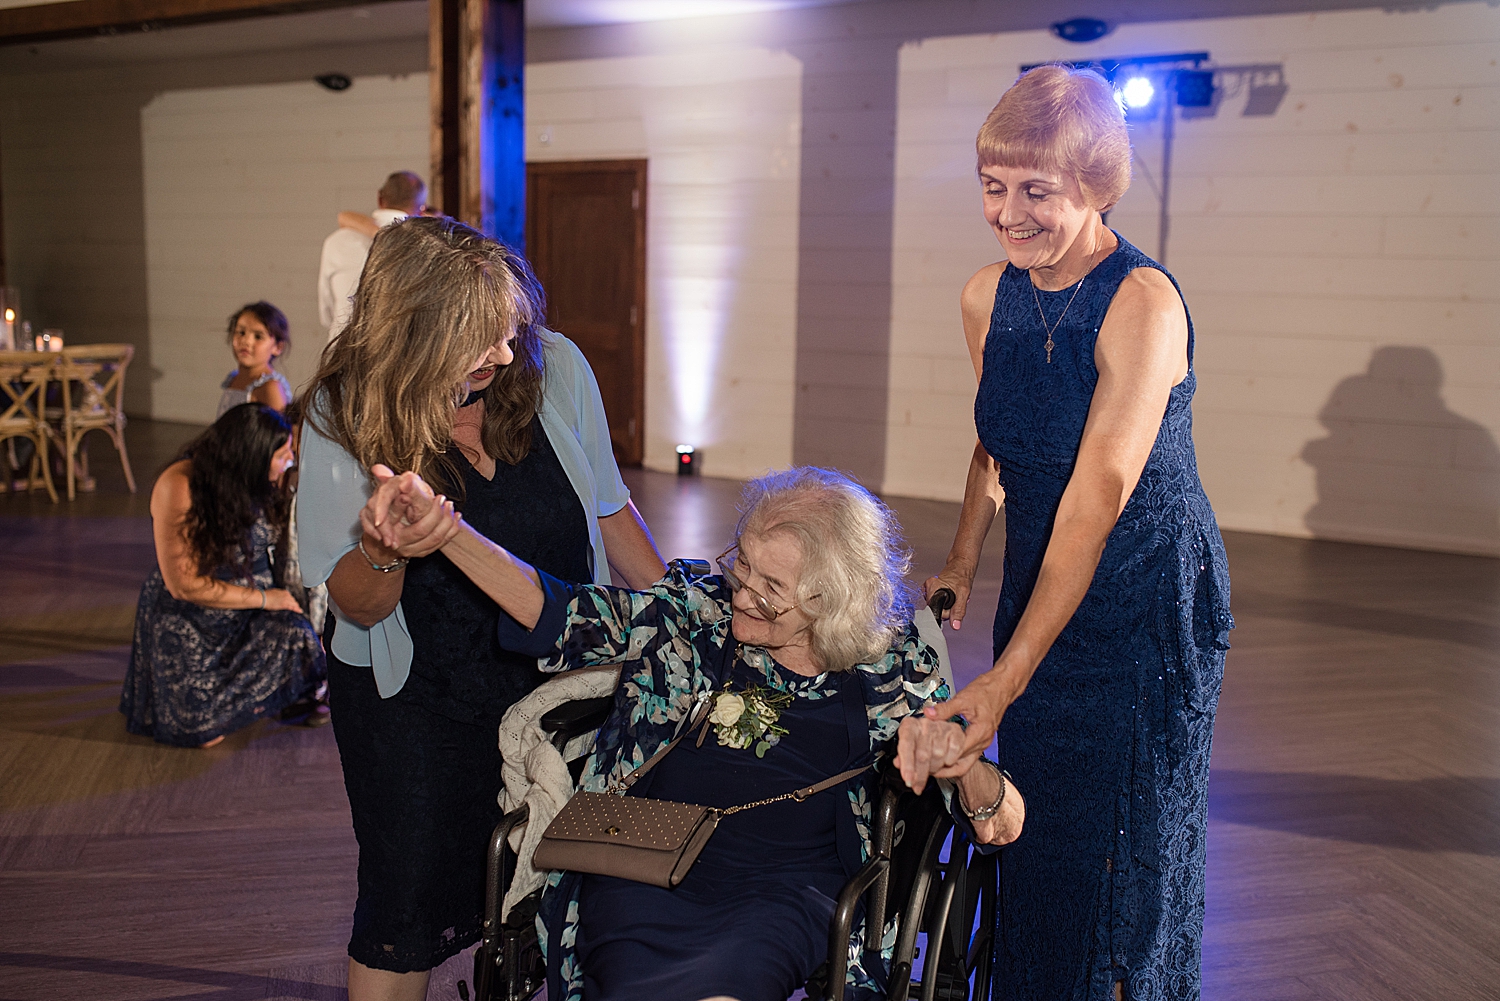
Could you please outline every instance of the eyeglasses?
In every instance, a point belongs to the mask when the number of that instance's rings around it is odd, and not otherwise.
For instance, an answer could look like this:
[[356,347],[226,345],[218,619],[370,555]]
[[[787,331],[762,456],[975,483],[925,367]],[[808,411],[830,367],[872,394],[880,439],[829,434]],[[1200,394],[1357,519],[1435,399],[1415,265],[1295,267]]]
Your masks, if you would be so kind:
[[[767,621],[774,622],[778,617],[802,607],[801,601],[783,609],[777,609],[767,598],[741,578],[735,569],[736,559],[732,554],[738,551],[737,543],[718,556],[715,561],[733,593],[744,589],[751,597],[756,608]],[[812,601],[821,595],[811,595],[803,601]],[[812,617],[811,613],[804,608],[804,613]]]

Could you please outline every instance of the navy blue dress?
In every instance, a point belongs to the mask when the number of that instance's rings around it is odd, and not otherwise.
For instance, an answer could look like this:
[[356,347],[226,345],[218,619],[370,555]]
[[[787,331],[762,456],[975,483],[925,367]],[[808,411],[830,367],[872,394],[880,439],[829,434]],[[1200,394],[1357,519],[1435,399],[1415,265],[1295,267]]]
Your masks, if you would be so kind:
[[[325,657],[318,636],[304,614],[288,610],[214,609],[172,597],[158,566],[143,585],[137,611],[133,641],[120,704],[129,731],[175,746],[195,747],[238,730],[263,717],[274,717],[280,710],[314,693],[326,675]],[[282,585],[279,564],[273,568],[271,554],[277,534],[262,513],[250,528],[248,566],[220,566],[210,576],[240,586],[267,589]]]
[[[1025,831],[1002,852],[1002,929],[997,945],[996,998],[1112,1000],[1114,981],[1124,980],[1130,1001],[1199,998],[1204,898],[1206,803],[1212,732],[1230,627],[1228,566],[1215,517],[1199,481],[1191,430],[1193,328],[1189,320],[1189,374],[1173,390],[1143,474],[1110,536],[1088,593],[999,728],[1000,759],[1029,796]],[[1028,272],[1007,265],[997,289],[975,410],[979,439],[998,465],[1005,494],[1005,572],[993,635],[996,657],[1011,637],[1035,585],[1061,497],[1072,473],[1098,376],[1094,356],[1097,334],[1120,283],[1137,267],[1163,268],[1121,238],[1119,247],[1087,276],[1083,288],[1038,293],[1050,326],[1077,290],[1047,361],[1046,336]]]
[[[747,1001],[781,1001],[802,985],[826,957],[828,931],[837,895],[849,875],[836,843],[840,817],[850,814],[842,785],[798,803],[787,800],[724,818],[683,883],[673,891],[613,877],[584,876],[577,946],[588,1001],[692,1001],[719,993]],[[631,789],[630,795],[724,807],[778,795],[871,760],[863,694],[854,676],[827,674],[816,687],[776,666],[786,682],[801,689],[779,719],[789,732],[760,759],[750,750],[720,746],[710,733],[699,747],[692,738],[683,741]],[[766,683],[764,675],[737,659],[732,669],[733,690]]]
[[[501,648],[493,627],[500,608],[442,553],[413,559],[405,572],[401,601],[414,649],[410,675],[398,693],[382,699],[370,668],[349,665],[330,656],[330,704],[359,851],[358,893],[349,948],[350,957],[368,967],[400,973],[433,968],[479,938],[484,900],[485,858],[490,835],[499,818],[500,760],[496,735],[505,710],[544,681],[534,659]],[[578,584],[592,579],[587,516],[538,417],[533,419],[530,452],[515,465],[497,460],[493,479],[486,479],[454,448],[449,456],[465,487],[460,511],[475,531],[555,576]]]

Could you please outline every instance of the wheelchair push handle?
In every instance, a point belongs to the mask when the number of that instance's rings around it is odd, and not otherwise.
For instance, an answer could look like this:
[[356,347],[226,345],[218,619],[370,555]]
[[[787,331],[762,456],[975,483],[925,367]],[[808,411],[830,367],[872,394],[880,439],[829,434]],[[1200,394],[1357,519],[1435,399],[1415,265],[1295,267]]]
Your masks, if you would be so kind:
[[953,607],[956,602],[956,594],[952,589],[944,587],[937,590],[928,600],[928,606],[941,627],[943,620],[943,613]]

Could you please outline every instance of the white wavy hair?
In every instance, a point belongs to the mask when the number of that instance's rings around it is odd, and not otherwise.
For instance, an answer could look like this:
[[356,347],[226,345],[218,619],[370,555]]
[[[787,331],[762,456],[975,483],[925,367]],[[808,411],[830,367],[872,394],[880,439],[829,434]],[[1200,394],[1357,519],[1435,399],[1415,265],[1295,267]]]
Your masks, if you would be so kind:
[[814,616],[809,630],[812,655],[825,670],[842,671],[880,659],[912,619],[914,591],[906,579],[912,556],[894,513],[868,490],[838,471],[815,467],[794,467],[764,475],[746,484],[739,507],[740,517],[735,536],[736,545],[745,534],[763,537],[785,531],[799,543],[804,563],[795,596]]

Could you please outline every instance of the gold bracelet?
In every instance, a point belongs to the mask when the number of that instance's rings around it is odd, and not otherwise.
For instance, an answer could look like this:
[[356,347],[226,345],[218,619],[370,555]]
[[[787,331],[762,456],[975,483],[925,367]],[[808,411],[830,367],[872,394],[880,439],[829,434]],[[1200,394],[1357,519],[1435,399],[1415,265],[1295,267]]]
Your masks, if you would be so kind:
[[409,559],[397,555],[392,563],[384,565],[377,564],[369,554],[363,544],[362,534],[357,543],[359,550],[373,570],[383,573],[391,573],[404,567],[409,563]]

